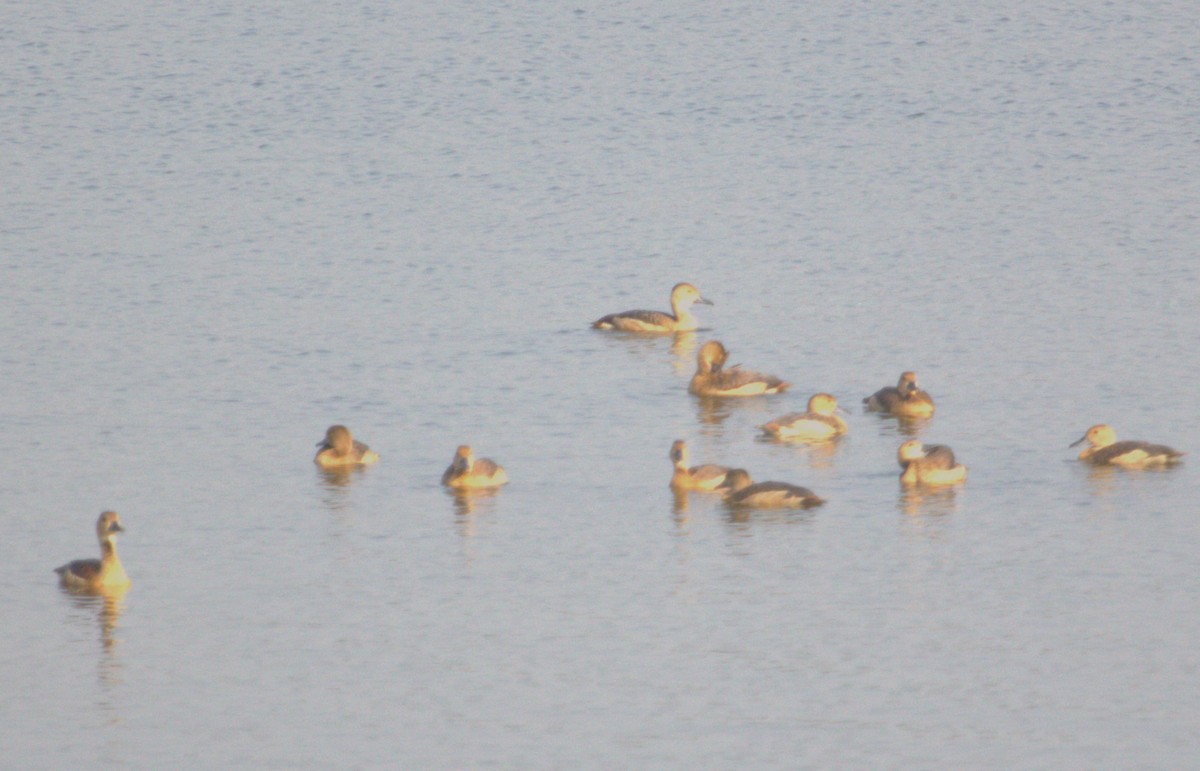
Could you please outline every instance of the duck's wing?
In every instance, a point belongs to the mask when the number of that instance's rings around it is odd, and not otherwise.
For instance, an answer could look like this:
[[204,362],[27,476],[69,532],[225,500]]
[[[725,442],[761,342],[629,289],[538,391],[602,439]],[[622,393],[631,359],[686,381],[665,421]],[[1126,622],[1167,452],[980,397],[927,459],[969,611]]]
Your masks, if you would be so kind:
[[840,431],[845,428],[845,423],[839,418],[835,416],[815,413],[805,413],[803,416],[804,419],[815,421],[827,425],[836,430]]
[[69,577],[84,581],[91,581],[98,577],[102,568],[102,564],[100,560],[96,559],[82,559],[73,561],[54,570],[65,579]]
[[779,428],[791,426],[798,421],[806,417],[807,413],[795,412],[791,412],[768,422],[759,427],[766,430],[774,430]]
[[480,458],[475,461],[472,467],[472,473],[491,477],[501,470],[501,467],[492,460],[485,458]]
[[660,329],[669,328],[677,321],[673,315],[659,311],[641,310],[630,310],[623,312],[606,315],[594,322],[592,326],[599,329],[616,329],[628,331],[640,331],[650,329]]
[[900,401],[902,397],[900,392],[896,387],[890,386],[879,390],[872,395],[864,399],[864,403],[869,404],[873,401],[883,410],[890,411],[893,406]]
[[824,502],[809,489],[788,483],[773,481],[767,481],[750,485],[734,493],[730,498],[733,502],[744,502],[752,499],[773,505],[816,505]]
[[955,456],[951,448],[944,445],[926,445],[924,449],[926,453],[922,464],[927,468],[950,470],[954,468],[957,464]]
[[769,389],[783,390],[789,385],[777,377],[735,367],[730,369],[726,369],[712,373],[712,385],[721,390],[733,390],[754,383],[762,383]]
[[714,481],[724,479],[729,469],[715,464],[706,464],[688,469],[688,474],[694,481],[701,482]]
[[[1088,458],[1091,462],[1099,464],[1110,463],[1117,459],[1127,455],[1140,454],[1142,459],[1157,458],[1177,458],[1183,454],[1169,447],[1135,440],[1127,440],[1118,442],[1096,449]],[[1137,462],[1136,458],[1128,462]]]

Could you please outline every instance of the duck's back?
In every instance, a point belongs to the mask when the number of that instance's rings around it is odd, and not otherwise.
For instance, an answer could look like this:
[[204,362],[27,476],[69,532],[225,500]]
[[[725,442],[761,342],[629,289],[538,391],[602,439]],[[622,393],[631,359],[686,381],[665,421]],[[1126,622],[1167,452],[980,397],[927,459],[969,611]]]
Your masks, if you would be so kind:
[[1156,462],[1168,463],[1176,460],[1184,454],[1166,445],[1155,444],[1134,440],[1127,440],[1118,442],[1095,449],[1087,459],[1091,462],[1097,464],[1136,464]]
[[933,406],[932,398],[927,392],[919,390],[906,395],[895,387],[885,387],[863,401],[869,410],[898,414],[908,414],[932,412]]
[[609,314],[592,323],[593,328],[637,332],[661,331],[674,329],[677,321],[674,316],[660,311],[640,310],[631,310],[620,313]]
[[54,570],[66,583],[91,583],[99,579],[103,566],[100,559],[78,559],[70,562]]
[[730,503],[743,505],[772,507],[804,507],[820,505],[825,502],[809,489],[783,482],[767,481],[752,484],[738,490],[729,496]]
[[750,395],[762,393],[778,393],[787,389],[789,384],[777,377],[750,371],[736,367],[728,370],[720,370],[705,374],[698,374],[692,378],[693,392],[712,395]]
[[808,412],[800,413],[796,412],[787,414],[765,424],[761,427],[765,433],[779,437],[827,437],[846,432],[846,423],[836,416]]
[[372,463],[378,460],[378,453],[372,450],[365,443],[355,440],[353,444],[353,455],[356,461],[360,463]]
[[927,445],[924,447],[925,453],[925,457],[917,461],[926,468],[938,470],[949,470],[954,468],[958,465],[954,454],[951,448],[945,445]]

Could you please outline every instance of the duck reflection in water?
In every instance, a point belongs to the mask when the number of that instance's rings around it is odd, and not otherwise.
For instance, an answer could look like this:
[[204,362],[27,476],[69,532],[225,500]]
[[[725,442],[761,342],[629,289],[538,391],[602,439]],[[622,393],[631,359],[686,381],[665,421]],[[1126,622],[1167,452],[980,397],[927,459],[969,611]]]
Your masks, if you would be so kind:
[[697,349],[697,336],[695,332],[688,331],[675,333],[669,350],[673,357],[672,366],[677,375],[686,376],[692,371]]
[[906,485],[901,487],[896,507],[902,515],[919,520],[924,517],[933,518],[940,518],[948,516],[957,510],[956,496],[959,488],[955,486],[940,486],[932,487],[916,485]]
[[491,508],[493,499],[497,497],[500,488],[494,487],[486,488],[447,488],[446,493],[453,499],[455,514],[460,517],[468,517],[479,510],[485,511]]
[[119,620],[125,608],[125,598],[131,586],[127,585],[89,588],[62,586],[61,591],[70,597],[73,606],[82,610],[91,610],[95,608],[102,646],[106,650],[110,650],[118,643],[115,634]]
[[367,470],[362,464],[353,466],[329,467],[317,467],[320,483],[323,487],[332,492],[343,494],[348,487]]
[[893,421],[898,433],[905,436],[916,438],[920,437],[921,433],[932,423],[931,417],[893,416],[889,416],[885,412],[884,417],[889,418]]

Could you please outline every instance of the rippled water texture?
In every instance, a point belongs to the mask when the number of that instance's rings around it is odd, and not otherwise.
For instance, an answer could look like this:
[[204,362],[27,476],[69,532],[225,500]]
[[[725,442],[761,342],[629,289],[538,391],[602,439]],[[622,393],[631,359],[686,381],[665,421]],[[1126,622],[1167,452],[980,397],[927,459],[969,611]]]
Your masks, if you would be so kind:
[[[0,654],[0,765],[13,768],[328,767],[1186,767],[1195,764],[1200,585],[1197,581],[1198,318],[1200,9],[1181,3],[752,4],[263,4],[16,4],[0,30],[0,199],[0,357],[8,547]],[[828,504],[801,512],[731,512],[710,495],[671,496],[668,447],[686,438],[694,458],[813,488]],[[56,588],[52,567],[96,552],[92,523],[106,507],[122,513],[121,555],[134,584],[124,596],[71,596]],[[792,381],[788,394],[729,403],[686,394],[699,344],[721,339],[734,361]],[[716,303],[697,310],[706,329],[672,340],[591,331],[591,320],[627,308],[665,309],[670,286],[686,279]],[[1066,446],[1094,423],[1193,453],[1168,471],[1089,470]],[[760,441],[755,426],[802,406],[813,391],[833,392],[848,410],[849,436],[816,448]],[[965,486],[936,492],[903,492],[894,451],[909,436],[950,445],[971,470]],[[861,398],[914,369],[939,406],[933,420],[913,426],[861,411]],[[497,494],[455,498],[437,483],[460,443],[505,465],[512,482]],[[345,423],[383,459],[365,471],[325,475],[310,460],[331,423]]]

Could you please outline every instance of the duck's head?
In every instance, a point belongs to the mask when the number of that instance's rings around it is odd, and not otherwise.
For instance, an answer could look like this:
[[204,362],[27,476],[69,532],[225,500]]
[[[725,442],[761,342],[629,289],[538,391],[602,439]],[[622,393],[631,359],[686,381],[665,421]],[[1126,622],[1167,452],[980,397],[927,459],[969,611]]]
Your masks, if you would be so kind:
[[123,530],[118,513],[114,511],[104,511],[99,517],[96,528],[98,537],[102,540],[115,540],[117,534],[125,531]]
[[900,376],[897,387],[900,392],[905,395],[919,391],[916,372],[906,371]]
[[460,445],[456,450],[454,458],[452,462],[452,467],[461,472],[469,470],[472,465],[474,460],[472,448],[468,445]]
[[818,393],[809,398],[807,407],[808,411],[820,415],[831,415],[838,411],[838,403],[835,397],[827,393]]
[[684,440],[675,440],[672,444],[669,454],[669,458],[677,465],[686,465],[687,454],[687,448]]
[[744,488],[752,484],[752,480],[749,474],[745,469],[735,468],[728,471],[723,482],[717,488],[728,492],[735,492]]
[[695,304],[712,305],[711,301],[701,296],[699,290],[690,283],[683,282],[674,286],[671,293],[671,303],[674,308],[685,308]]
[[925,457],[925,452],[922,442],[915,440],[909,440],[900,445],[897,452],[897,458],[900,465],[904,466],[913,461]]
[[700,372],[708,373],[719,371],[729,356],[725,348],[719,341],[709,341],[702,345],[697,355],[698,368]]
[[1095,447],[1103,447],[1114,443],[1117,437],[1114,429],[1110,426],[1106,424],[1097,424],[1090,427],[1087,431],[1084,436],[1072,443],[1069,447],[1074,447],[1086,441]]
[[325,437],[322,441],[316,444],[323,449],[332,449],[337,455],[342,455],[350,451],[353,446],[353,439],[349,430],[343,425],[333,425],[328,428]]

